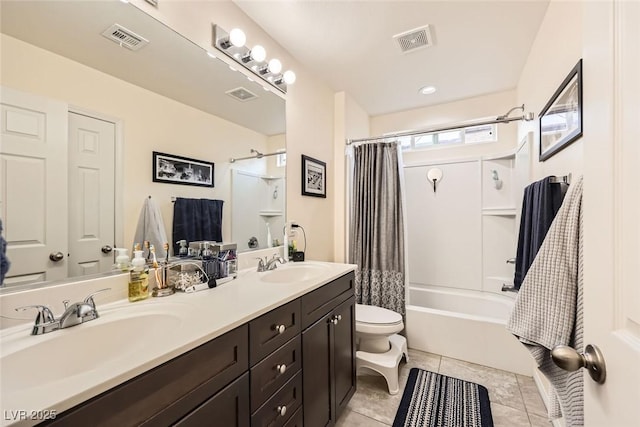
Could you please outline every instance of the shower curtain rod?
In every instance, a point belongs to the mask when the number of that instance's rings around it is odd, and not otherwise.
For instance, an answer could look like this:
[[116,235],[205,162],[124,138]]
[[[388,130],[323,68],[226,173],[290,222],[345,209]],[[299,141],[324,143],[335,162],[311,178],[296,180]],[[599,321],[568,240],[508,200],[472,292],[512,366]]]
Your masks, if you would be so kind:
[[499,123],[506,123],[519,120],[530,121],[534,119],[534,113],[529,112],[517,117],[509,117],[509,114],[516,109],[521,109],[524,113],[524,103],[522,106],[518,106],[511,109],[505,114],[490,120],[478,121],[462,122],[415,131],[400,132],[381,136],[355,139],[347,139],[346,146],[350,145],[354,143],[371,141],[418,135],[442,131],[452,130],[467,127]]
[[254,149],[251,149],[251,153],[256,153],[252,156],[245,157],[239,158],[231,158],[229,159],[230,163],[233,163],[240,160],[255,159],[259,159],[263,157],[273,156],[275,155],[286,154],[286,150],[284,151],[269,153],[264,154]]

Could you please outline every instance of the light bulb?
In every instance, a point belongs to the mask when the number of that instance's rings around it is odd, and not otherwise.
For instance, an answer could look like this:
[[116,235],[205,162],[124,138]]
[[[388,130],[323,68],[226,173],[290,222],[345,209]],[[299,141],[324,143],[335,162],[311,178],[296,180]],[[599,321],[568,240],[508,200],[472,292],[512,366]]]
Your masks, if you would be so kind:
[[283,77],[283,81],[288,85],[295,83],[296,79],[296,75],[293,71],[289,70],[288,70],[284,72]]
[[269,61],[268,66],[268,71],[273,74],[277,74],[281,71],[282,67],[282,66],[281,62],[277,59],[274,58]]
[[251,50],[250,54],[252,59],[257,62],[261,62],[265,60],[266,58],[266,52],[265,48],[260,45],[255,45]]
[[243,47],[246,41],[246,36],[242,30],[237,28],[235,28],[230,31],[229,36],[229,40],[233,45],[237,47]]

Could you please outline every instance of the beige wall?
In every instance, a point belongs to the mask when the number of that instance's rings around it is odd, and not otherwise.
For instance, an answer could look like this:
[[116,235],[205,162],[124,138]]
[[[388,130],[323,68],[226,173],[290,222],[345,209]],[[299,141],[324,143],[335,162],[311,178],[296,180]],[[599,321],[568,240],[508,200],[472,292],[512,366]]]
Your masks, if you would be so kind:
[[[221,199],[226,201],[223,216],[223,238],[230,239],[230,189],[229,158],[252,148],[267,150],[267,138],[263,135],[128,83],[88,67],[7,36],[1,34],[2,54],[0,84],[16,89],[65,102],[73,106],[121,120],[123,132],[124,232],[124,247],[131,247],[139,213],[145,197],[151,195],[161,207],[168,238],[171,239],[171,230],[173,206],[170,200],[171,196]],[[162,152],[211,161],[215,163],[215,185],[214,189],[190,186],[152,183],[152,154],[153,150]]]
[[348,189],[347,176],[347,163],[345,153],[345,144],[347,139],[352,139],[368,137],[369,133],[370,122],[368,114],[345,92],[335,93],[334,106],[335,111],[334,144],[335,182],[334,189],[335,195],[334,218],[334,262],[347,262],[348,236],[347,193]]
[[[395,113],[371,117],[371,135],[377,136],[387,133],[426,129],[436,126],[488,118],[494,118],[506,112],[517,105],[515,89],[452,102],[441,104]],[[503,152],[514,148],[517,143],[516,124],[512,123],[506,124],[500,124],[497,129],[498,141],[494,143],[487,143],[447,147],[439,147],[411,152],[404,152],[403,157],[405,163],[440,160],[479,156]],[[513,116],[522,115],[520,110],[512,112]],[[526,111],[532,111],[527,104],[525,106]]]
[[[334,93],[309,70],[299,63],[232,2],[228,1],[160,1],[157,9],[142,0],[134,0],[130,2],[165,23],[200,46],[211,51],[211,24],[217,24],[227,30],[237,27],[242,28],[247,36],[247,45],[260,43],[266,48],[269,57],[277,57],[282,61],[284,68],[294,70],[298,80],[290,88],[286,97],[287,149],[287,219],[296,221],[306,229],[308,246],[307,259],[330,261],[334,258],[334,237],[333,233],[334,219],[334,169],[333,124]],[[301,153],[327,163],[327,199],[301,196]]]
[[582,56],[583,45],[582,38],[582,3],[552,0],[531,49],[517,87],[517,103],[525,103],[530,111],[535,111],[536,121],[520,124],[518,132],[521,139],[530,131],[534,131],[534,140],[531,159],[531,180],[537,180],[549,175],[563,175],[571,172],[578,176],[583,172],[582,139],[579,139],[569,146],[544,162],[538,162],[539,150],[538,113],[542,110],[559,85]]

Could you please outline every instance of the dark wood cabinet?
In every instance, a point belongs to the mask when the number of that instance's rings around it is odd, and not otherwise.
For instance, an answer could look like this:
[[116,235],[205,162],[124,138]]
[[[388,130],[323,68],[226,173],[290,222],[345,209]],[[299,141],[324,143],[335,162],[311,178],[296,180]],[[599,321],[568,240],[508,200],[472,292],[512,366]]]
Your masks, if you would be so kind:
[[[322,299],[313,304],[307,304],[307,307],[324,307],[327,312],[302,332],[303,397],[304,427],[333,426],[355,392],[356,388],[355,351],[355,298],[350,285],[345,292],[335,295],[323,291],[322,297],[331,299],[322,303]],[[332,283],[353,283],[353,272]],[[305,298],[314,298],[320,295],[311,293],[302,297],[303,305],[303,325],[305,312]],[[333,289],[346,289],[343,287],[337,287]]]
[[285,304],[235,329],[64,412],[45,425],[84,426],[89,422],[93,426],[177,426],[296,427],[332,426],[355,391],[355,305],[353,285],[354,276],[351,272],[295,300]]
[[197,408],[181,420],[174,425],[178,427],[226,426],[233,427],[250,427],[249,404],[249,374],[246,373]]

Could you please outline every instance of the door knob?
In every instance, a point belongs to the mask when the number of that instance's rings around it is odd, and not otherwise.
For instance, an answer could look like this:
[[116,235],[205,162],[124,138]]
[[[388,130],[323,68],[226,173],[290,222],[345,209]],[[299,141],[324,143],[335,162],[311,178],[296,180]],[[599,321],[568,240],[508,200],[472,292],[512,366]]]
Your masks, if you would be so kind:
[[102,247],[101,250],[103,253],[107,254],[111,252],[112,252],[113,248],[110,245],[106,245]]
[[599,348],[593,345],[587,345],[583,354],[579,353],[574,349],[568,346],[558,345],[552,349],[551,356],[554,363],[559,367],[564,370],[572,372],[585,367],[593,380],[600,384],[604,384],[606,377],[606,367],[604,358]]
[[64,259],[64,257],[63,253],[59,252],[53,253],[53,252],[49,254],[49,259],[54,262],[58,262]]

